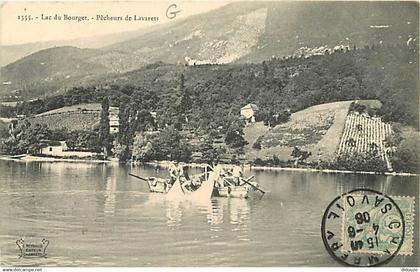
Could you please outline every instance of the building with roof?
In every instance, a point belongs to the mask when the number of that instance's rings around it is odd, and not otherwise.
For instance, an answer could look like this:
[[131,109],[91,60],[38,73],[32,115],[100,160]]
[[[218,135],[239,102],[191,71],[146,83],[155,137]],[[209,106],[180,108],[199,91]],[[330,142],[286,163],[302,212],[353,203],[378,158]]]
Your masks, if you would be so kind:
[[117,107],[110,107],[109,110],[109,124],[110,132],[111,134],[116,133],[118,133],[119,129],[119,108]]
[[65,141],[48,141],[43,144],[43,147],[40,148],[39,153],[41,155],[56,157],[75,157],[82,158],[93,157],[101,154],[99,153],[87,151],[79,151],[69,150],[69,149]]
[[247,122],[251,123],[255,122],[255,116],[259,109],[257,105],[252,103],[250,103],[241,108],[241,115],[245,118]]

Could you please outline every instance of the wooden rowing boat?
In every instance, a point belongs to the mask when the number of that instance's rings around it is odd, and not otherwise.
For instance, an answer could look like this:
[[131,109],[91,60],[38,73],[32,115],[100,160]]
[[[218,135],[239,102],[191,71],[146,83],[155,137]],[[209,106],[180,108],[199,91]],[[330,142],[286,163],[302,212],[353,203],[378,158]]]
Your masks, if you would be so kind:
[[239,185],[238,185],[233,182],[228,180],[229,179],[224,178],[224,184],[228,184],[226,186],[220,187],[215,188],[214,193],[217,196],[224,197],[243,198],[247,198],[251,192],[258,191],[265,193],[265,192],[260,189],[258,183],[254,182],[250,182],[250,180],[254,178],[254,176],[252,176],[247,179],[241,178],[243,184]]
[[150,192],[159,193],[167,193],[169,189],[168,185],[166,180],[162,178],[150,177],[147,180]]
[[[196,201],[199,200],[209,200],[212,195],[223,197],[243,198],[247,198],[251,192],[259,191],[264,195],[264,191],[260,189],[258,183],[249,181],[255,176],[252,176],[247,179],[241,178],[243,184],[239,185],[227,181],[228,186],[219,187],[215,188],[215,183],[220,178],[215,172],[210,172],[208,178],[201,183],[200,187],[193,191],[186,189],[183,187],[179,178],[176,180],[172,186],[165,179],[154,177],[145,178],[129,173],[129,175],[147,182],[150,192],[157,193],[164,193],[168,199],[176,199],[180,200],[187,199]],[[195,180],[201,180],[204,174],[198,174],[200,175],[193,176]]]
[[[147,182],[150,192],[155,193],[161,193],[166,194],[167,198],[172,199],[183,199],[202,200],[206,200],[210,199],[212,194],[216,178],[215,175],[210,175],[208,179],[201,182],[201,185],[196,190],[192,191],[185,189],[182,187],[180,178],[177,179],[172,186],[168,182],[165,178],[150,177],[146,178],[129,173],[129,175],[135,177],[139,179]],[[198,181],[203,178],[203,174],[193,176],[194,180]]]
[[216,188],[217,195],[221,197],[226,197],[243,198],[247,198],[250,187],[251,186],[225,186],[227,187]]
[[149,177],[147,178],[135,175],[131,173],[128,173],[129,175],[134,177],[143,181],[146,181],[150,192],[157,193],[167,193],[169,189],[168,183],[166,179],[154,177]]

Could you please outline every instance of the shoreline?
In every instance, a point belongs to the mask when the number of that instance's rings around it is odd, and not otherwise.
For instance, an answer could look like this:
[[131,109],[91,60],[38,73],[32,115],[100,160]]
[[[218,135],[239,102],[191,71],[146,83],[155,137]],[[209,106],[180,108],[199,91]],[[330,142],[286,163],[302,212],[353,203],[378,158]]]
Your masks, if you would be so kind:
[[[281,167],[279,166],[255,166],[248,164],[244,164],[244,167],[251,169],[258,170],[274,171],[309,172],[314,172],[340,174],[355,174],[374,175],[397,176],[419,176],[419,174],[409,173],[403,173],[389,172],[381,173],[370,171],[360,171],[340,170],[326,169],[304,168]],[[69,159],[63,158],[45,157],[41,157],[29,155],[26,155],[19,157],[0,155],[0,160],[8,161],[25,162],[67,162],[100,163],[118,163],[118,160],[106,160],[94,159],[90,160],[86,159]],[[139,163],[137,162],[130,162],[131,165],[143,165],[157,166],[165,168],[169,166],[171,162],[169,161],[152,161],[150,162]],[[202,163],[183,163],[187,166],[195,168],[203,168],[208,164]],[[232,166],[232,164],[221,164],[227,166]]]
[[8,161],[25,162],[75,162],[96,163],[113,163],[114,161],[110,160],[90,159],[92,160],[86,159],[77,159],[63,158],[45,157],[41,157],[29,155],[27,155],[19,157],[0,155],[0,160]]
[[265,166],[250,166],[251,169],[260,170],[286,171],[291,171],[312,172],[330,173],[339,174],[356,174],[375,175],[396,176],[419,176],[419,174],[410,173],[406,173],[388,172],[382,173],[371,171],[360,171],[340,170],[326,169],[304,168],[297,168],[285,167]]
[[[314,172],[340,174],[355,174],[374,175],[397,176],[419,176],[419,174],[409,173],[404,173],[390,172],[380,173],[372,171],[360,171],[340,170],[326,169],[304,168],[281,167],[279,166],[255,166],[248,164],[244,164],[244,167],[251,169],[258,170],[281,171],[309,172]],[[144,164],[153,166],[168,167],[171,161],[152,161],[150,162],[145,162]],[[194,168],[205,167],[206,163],[184,163],[188,166]],[[226,166],[230,166],[233,164],[221,164]]]

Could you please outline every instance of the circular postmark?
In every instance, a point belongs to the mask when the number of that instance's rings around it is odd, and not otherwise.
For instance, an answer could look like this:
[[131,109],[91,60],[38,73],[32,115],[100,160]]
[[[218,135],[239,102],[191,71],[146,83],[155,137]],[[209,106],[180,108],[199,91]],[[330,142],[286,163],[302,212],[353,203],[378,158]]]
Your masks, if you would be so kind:
[[328,252],[334,259],[343,264],[351,266],[375,266],[382,265],[390,261],[398,252],[403,244],[405,231],[405,223],[403,213],[394,200],[388,196],[377,191],[369,189],[356,189],[335,198],[329,205],[326,210],[322,219],[321,229],[321,233],[324,244]]

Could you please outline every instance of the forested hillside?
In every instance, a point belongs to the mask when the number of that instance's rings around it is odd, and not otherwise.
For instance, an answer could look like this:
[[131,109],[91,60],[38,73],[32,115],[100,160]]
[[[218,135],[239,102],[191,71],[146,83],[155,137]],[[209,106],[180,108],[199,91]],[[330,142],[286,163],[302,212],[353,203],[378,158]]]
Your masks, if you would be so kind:
[[21,104],[15,109],[2,106],[1,115],[20,114],[34,114],[68,105],[94,102],[99,103],[104,96],[110,96],[112,105],[118,106],[121,97],[125,96],[134,101],[139,101],[146,108],[157,112],[161,123],[174,123],[180,109],[180,104],[183,98],[191,102],[185,110],[193,128],[205,127],[210,123],[217,127],[224,124],[225,119],[238,114],[241,107],[250,102],[256,103],[262,111],[262,118],[289,109],[293,112],[315,105],[335,101],[359,99],[378,99],[384,104],[379,113],[383,116],[385,121],[394,121],[418,127],[418,49],[405,46],[376,45],[366,48],[346,51],[341,50],[331,54],[320,56],[272,59],[259,64],[213,65],[188,66],[157,63],[144,68],[117,76],[95,79],[83,85],[69,90],[64,94]]
[[[156,63],[135,71],[112,77],[95,78],[84,84],[70,89],[66,93],[19,104],[15,107],[1,106],[0,112],[3,117],[11,117],[21,114],[29,116],[65,106],[87,103],[101,103],[105,97],[109,98],[111,106],[118,106],[120,110],[120,120],[126,120],[126,135],[122,138],[126,145],[131,145],[137,132],[141,132],[148,129],[163,130],[168,127],[183,132],[175,137],[169,129],[167,132],[168,141],[174,136],[178,141],[202,138],[210,143],[220,136],[228,146],[238,152],[246,143],[242,136],[244,123],[240,116],[240,108],[248,103],[256,103],[260,110],[256,118],[272,126],[288,120],[290,114],[315,105],[337,101],[350,100],[376,99],[382,102],[382,107],[370,109],[369,115],[380,116],[386,122],[395,122],[411,126],[418,130],[418,48],[404,45],[374,45],[360,49],[340,50],[322,56],[278,58],[273,58],[260,64],[208,65],[190,66]],[[152,116],[151,112],[156,112],[156,118]],[[165,140],[159,139],[159,146]]]

